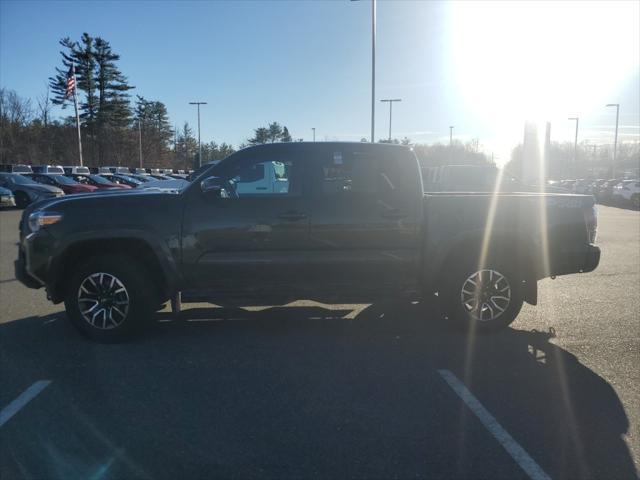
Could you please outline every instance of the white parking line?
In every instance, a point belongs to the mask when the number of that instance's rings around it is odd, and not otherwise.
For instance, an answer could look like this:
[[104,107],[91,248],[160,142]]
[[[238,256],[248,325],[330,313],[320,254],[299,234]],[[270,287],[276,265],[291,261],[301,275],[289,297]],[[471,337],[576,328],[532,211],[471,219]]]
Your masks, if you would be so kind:
[[484,426],[496,439],[516,462],[527,474],[533,480],[550,480],[550,478],[546,473],[513,438],[498,422],[491,414],[455,375],[450,370],[438,370],[440,375],[476,416]]
[[39,380],[33,384],[28,388],[8,405],[0,411],[0,427],[1,427],[29,402],[45,389],[52,381],[47,380]]

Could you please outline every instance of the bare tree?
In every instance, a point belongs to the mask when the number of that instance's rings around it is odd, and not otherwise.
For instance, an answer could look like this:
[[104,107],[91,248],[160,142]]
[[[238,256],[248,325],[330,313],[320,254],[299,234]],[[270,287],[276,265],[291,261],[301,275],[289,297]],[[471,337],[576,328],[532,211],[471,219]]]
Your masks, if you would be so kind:
[[39,118],[45,128],[49,123],[50,113],[52,108],[52,104],[50,98],[50,94],[49,87],[48,84],[45,93],[37,97],[36,101],[37,105],[38,113]]

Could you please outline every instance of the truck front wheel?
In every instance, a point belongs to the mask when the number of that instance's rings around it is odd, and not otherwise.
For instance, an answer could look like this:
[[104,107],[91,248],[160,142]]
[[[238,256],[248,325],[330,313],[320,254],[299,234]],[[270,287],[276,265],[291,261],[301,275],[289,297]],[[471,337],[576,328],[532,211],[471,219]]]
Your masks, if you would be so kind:
[[478,262],[465,262],[458,268],[453,269],[446,282],[446,286],[443,293],[447,318],[464,327],[481,331],[494,331],[507,327],[515,320],[523,304],[523,284],[520,278],[507,262],[489,260],[479,267]]
[[99,342],[117,342],[130,336],[140,328],[152,315],[154,302],[150,280],[143,265],[128,256],[111,254],[89,259],[73,272],[66,291],[65,306],[68,317],[73,324],[84,336]]

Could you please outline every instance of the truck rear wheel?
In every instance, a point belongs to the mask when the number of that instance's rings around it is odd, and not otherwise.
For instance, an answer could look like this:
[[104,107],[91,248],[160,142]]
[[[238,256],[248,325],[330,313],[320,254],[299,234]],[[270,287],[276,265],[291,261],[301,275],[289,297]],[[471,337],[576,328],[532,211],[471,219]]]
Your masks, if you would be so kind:
[[519,313],[523,303],[523,286],[522,279],[506,261],[489,259],[484,265],[479,266],[477,261],[462,262],[459,267],[454,269],[447,280],[443,294],[445,306],[445,312],[448,319],[463,327],[480,331],[494,331],[505,328],[513,322]]
[[150,279],[143,265],[131,258],[124,255],[105,255],[87,260],[72,274],[65,297],[65,308],[70,321],[83,335],[95,341],[109,343],[123,340],[140,330],[153,313],[154,301]]

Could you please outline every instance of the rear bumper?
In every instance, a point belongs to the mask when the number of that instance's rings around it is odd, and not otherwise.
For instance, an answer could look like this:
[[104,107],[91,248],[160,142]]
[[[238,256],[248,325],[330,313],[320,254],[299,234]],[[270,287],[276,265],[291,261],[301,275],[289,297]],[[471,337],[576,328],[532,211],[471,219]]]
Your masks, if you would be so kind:
[[600,247],[590,244],[587,249],[576,252],[568,252],[566,253],[556,260],[552,266],[551,273],[552,276],[576,273],[583,273],[590,272],[596,269],[599,264],[601,253]]

